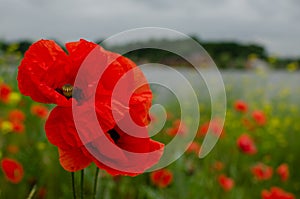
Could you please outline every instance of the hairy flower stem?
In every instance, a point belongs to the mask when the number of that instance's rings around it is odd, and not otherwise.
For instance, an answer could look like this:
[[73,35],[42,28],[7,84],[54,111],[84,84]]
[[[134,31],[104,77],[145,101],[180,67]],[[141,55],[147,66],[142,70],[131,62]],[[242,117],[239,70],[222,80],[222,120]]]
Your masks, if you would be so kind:
[[98,180],[99,169],[97,166],[96,168],[94,180],[93,195],[93,199],[96,199],[97,186]]
[[81,193],[81,197],[79,198],[83,199],[84,197],[84,169],[82,169],[81,172],[81,181],[80,185]]
[[74,199],[76,199],[76,195],[75,186],[75,179],[74,172],[71,172],[72,184],[73,198]]

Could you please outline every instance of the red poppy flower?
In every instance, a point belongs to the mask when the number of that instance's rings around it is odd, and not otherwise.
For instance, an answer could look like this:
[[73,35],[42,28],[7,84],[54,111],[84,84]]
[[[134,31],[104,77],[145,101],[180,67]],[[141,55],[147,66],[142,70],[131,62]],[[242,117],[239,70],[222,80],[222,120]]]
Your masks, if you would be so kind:
[[31,113],[34,115],[43,119],[47,117],[49,112],[48,108],[42,105],[32,105],[31,108]]
[[266,124],[266,118],[265,113],[259,110],[255,110],[254,112],[253,110],[252,116],[255,121],[257,124],[257,125],[262,126]]
[[14,122],[23,122],[25,120],[25,116],[24,112],[18,109],[16,109],[9,112],[9,121]]
[[22,180],[24,173],[22,165],[17,161],[9,158],[3,158],[1,161],[1,166],[2,170],[5,175],[6,179],[11,182],[16,184],[20,182]]
[[262,199],[295,199],[295,196],[291,193],[289,193],[280,188],[276,187],[272,187],[269,192],[268,190],[263,190],[261,194]]
[[[163,149],[163,144],[151,140],[145,127],[149,121],[149,109],[151,105],[152,94],[144,76],[132,61],[115,53],[110,52],[91,42],[83,40],[66,44],[68,55],[52,40],[40,40],[32,45],[26,53],[19,67],[18,80],[20,92],[36,101],[46,103],[54,103],[58,105],[51,112],[45,126],[46,133],[50,142],[59,148],[60,163],[64,169],[72,172],[83,169],[93,162],[99,167],[114,175],[122,174],[127,175],[137,175],[152,166],[160,159]],[[122,82],[120,91],[115,93],[115,87],[119,81]],[[136,125],[129,125],[127,118],[131,118]],[[128,127],[125,133],[123,128],[125,123]],[[128,93],[130,93],[129,102],[127,100]]]
[[248,108],[248,106],[245,102],[241,100],[237,100],[236,102],[235,100],[234,106],[235,110],[240,111],[238,112],[243,112],[243,113],[247,112]]
[[266,165],[262,163],[259,163],[255,165],[251,168],[251,171],[257,180],[267,180],[271,178],[273,174],[273,170],[272,167]]
[[171,184],[173,180],[173,175],[171,171],[167,169],[163,169],[155,171],[150,174],[150,178],[152,183],[160,188],[164,188]]
[[246,134],[242,134],[238,139],[237,141],[237,145],[238,147],[243,153],[251,155],[255,154],[257,151],[256,147],[254,143],[254,142],[250,136]]
[[282,182],[283,181],[284,182],[288,180],[289,176],[289,168],[287,164],[281,164],[277,169],[277,173],[280,177]]
[[182,121],[178,119],[173,122],[172,127],[168,128],[166,131],[167,134],[171,136],[181,135],[182,136],[186,134],[187,132],[188,131],[186,126],[183,121]]
[[225,130],[224,132],[223,126],[219,118],[215,118],[213,119],[209,122],[207,122],[202,125],[201,126],[198,131],[197,134],[198,137],[205,136],[207,133],[209,129],[210,128],[213,135],[220,136],[218,135],[224,136],[225,134]]
[[217,171],[219,171],[223,170],[224,166],[224,163],[220,161],[216,161],[215,163],[214,161],[212,168]]
[[12,132],[17,133],[23,133],[25,131],[25,127],[23,123],[16,121],[14,122],[12,122],[13,129]]
[[201,146],[196,142],[194,141],[190,143],[186,151],[188,153],[195,153],[197,156],[199,154]]
[[2,83],[0,83],[0,101],[4,102],[4,103],[8,102],[10,93],[11,93],[11,87],[9,85]]
[[230,191],[234,186],[234,180],[230,178],[223,174],[219,176],[218,179],[220,185],[224,191]]

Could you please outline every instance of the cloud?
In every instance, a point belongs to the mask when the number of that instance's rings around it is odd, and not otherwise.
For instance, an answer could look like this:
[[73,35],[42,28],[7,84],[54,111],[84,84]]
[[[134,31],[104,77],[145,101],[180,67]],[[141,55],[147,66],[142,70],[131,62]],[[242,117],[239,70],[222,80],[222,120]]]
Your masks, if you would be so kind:
[[[264,44],[270,52],[285,56],[293,56],[300,55],[299,35],[300,35],[299,21],[300,15],[299,11],[300,5],[299,0],[274,0],[270,1],[253,0],[249,1],[241,0],[188,0],[184,1],[180,0],[117,0],[113,1],[107,0],[66,0],[62,1],[58,0],[1,0],[0,15],[0,37],[9,40],[14,40],[26,38],[34,40],[42,38],[56,38],[63,42],[74,40],[82,37],[94,40],[101,38],[105,38],[109,36],[128,29],[149,26],[155,26],[175,29],[186,34],[198,34],[202,39],[213,40],[236,40],[244,42],[256,42]],[[152,36],[150,34],[141,36],[146,38]]]

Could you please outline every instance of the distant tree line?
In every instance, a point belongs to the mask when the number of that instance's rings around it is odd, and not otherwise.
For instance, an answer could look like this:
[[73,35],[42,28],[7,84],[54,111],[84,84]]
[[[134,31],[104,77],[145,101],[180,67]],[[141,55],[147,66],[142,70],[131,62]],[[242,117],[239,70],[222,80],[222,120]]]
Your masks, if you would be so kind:
[[[242,44],[238,42],[211,42],[203,41],[193,35],[192,38],[204,48],[212,58],[219,68],[233,68],[235,69],[244,68],[247,61],[253,56],[268,63],[275,68],[285,68],[288,64],[293,63],[300,66],[300,54],[298,59],[285,59],[278,57],[269,57],[264,47],[256,44]],[[106,46],[104,47],[117,52],[127,48],[138,49],[124,55],[138,63],[158,63],[179,66],[189,66],[190,64],[185,60],[172,52],[150,48],[139,48],[139,46],[146,46],[150,44],[156,43],[157,45],[166,46],[177,48],[181,48],[187,54],[193,54],[192,49],[189,49],[185,40],[175,40],[159,39],[153,40],[154,39],[146,41],[126,44],[119,46]],[[23,54],[24,54],[32,43],[31,41],[25,40],[21,40],[23,41],[13,42],[18,45],[16,50]],[[0,52],[5,52],[11,47],[12,43],[0,40]],[[95,42],[97,43],[101,43],[102,39]]]
[[21,40],[23,41],[13,42],[14,43],[10,42],[0,41],[0,51],[5,52],[7,51],[12,44],[17,44],[17,46],[18,46],[16,50],[22,53],[23,55],[32,43],[31,41],[25,40]]

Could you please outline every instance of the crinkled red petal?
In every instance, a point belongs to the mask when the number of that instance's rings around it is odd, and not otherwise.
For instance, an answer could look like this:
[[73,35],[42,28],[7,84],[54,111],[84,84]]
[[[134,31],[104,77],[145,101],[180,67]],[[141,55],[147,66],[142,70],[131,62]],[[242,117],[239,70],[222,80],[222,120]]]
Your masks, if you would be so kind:
[[89,166],[91,162],[92,162],[90,158],[85,155],[85,153],[81,150],[85,148],[83,147],[75,147],[77,148],[72,148],[68,150],[64,150],[59,148],[59,160],[62,167],[66,170],[70,172],[74,172],[80,170],[81,170]]
[[94,141],[87,146],[88,153],[92,156],[91,157],[98,167],[104,169],[112,175],[125,175],[134,176],[144,172],[147,168],[148,169],[158,162],[162,155],[164,145],[161,143],[152,140],[144,135],[148,132],[146,131],[140,134],[146,138],[139,138],[131,136],[127,134],[122,131],[117,127],[115,127],[115,131],[120,135],[120,137],[115,144],[109,137],[102,137]]
[[51,111],[49,116],[46,122],[45,127],[46,134],[48,139],[52,144],[57,146],[62,149],[67,150],[74,147],[79,147],[83,145],[78,135],[76,128],[74,124],[72,112],[72,107],[63,107],[57,106]]
[[47,103],[51,103],[64,104],[67,102],[66,98],[55,91],[55,88],[58,88],[67,83],[66,80],[66,76],[68,76],[67,69],[71,67],[66,54],[54,41],[50,40],[39,40],[39,41],[31,45],[29,49],[27,50],[21,63],[19,67],[18,76],[18,85],[20,90],[22,94],[29,96],[34,100],[38,102]]

